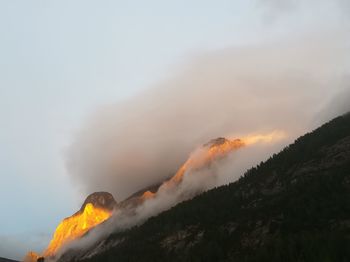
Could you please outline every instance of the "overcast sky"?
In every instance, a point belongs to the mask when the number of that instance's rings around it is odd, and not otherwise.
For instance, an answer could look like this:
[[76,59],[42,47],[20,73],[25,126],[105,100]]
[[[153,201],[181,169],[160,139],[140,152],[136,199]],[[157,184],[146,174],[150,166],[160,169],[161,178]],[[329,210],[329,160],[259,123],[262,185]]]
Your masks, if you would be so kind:
[[47,245],[52,233],[61,219],[76,212],[85,196],[72,182],[67,174],[63,155],[74,134],[91,112],[103,105],[125,100],[172,74],[172,70],[189,58],[206,52],[234,46],[241,46],[278,41],[288,37],[306,34],[310,31],[341,30],[345,33],[349,30],[347,16],[349,8],[347,1],[296,1],[230,0],[166,1],[162,0],[134,1],[43,0],[1,0],[0,6],[0,182],[1,215],[0,220],[0,256],[21,258],[26,250],[40,251]]

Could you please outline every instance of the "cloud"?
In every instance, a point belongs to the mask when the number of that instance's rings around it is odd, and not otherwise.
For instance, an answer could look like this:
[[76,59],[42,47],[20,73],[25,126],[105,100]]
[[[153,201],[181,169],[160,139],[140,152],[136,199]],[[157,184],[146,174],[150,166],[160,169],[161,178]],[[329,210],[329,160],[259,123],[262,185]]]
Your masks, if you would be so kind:
[[310,128],[311,119],[327,104],[329,99],[345,86],[342,80],[349,71],[349,49],[346,45],[345,36],[336,32],[331,32],[326,35],[307,36],[299,39],[289,39],[271,44],[240,48],[228,48],[195,56],[184,64],[178,65],[172,77],[167,78],[137,96],[116,105],[109,105],[99,109],[87,122],[76,137],[67,154],[67,165],[72,178],[88,193],[100,190],[111,191],[120,201],[134,192],[148,185],[162,181],[174,173],[194,148],[215,137],[234,134],[238,136],[254,132],[263,132],[277,129],[286,130],[290,136],[290,141]]
[[[234,152],[226,158],[216,162],[208,168],[188,173],[180,186],[173,190],[161,189],[155,198],[149,199],[130,213],[118,209],[107,222],[93,230],[85,237],[68,245],[61,252],[69,248],[86,250],[112,232],[118,232],[142,223],[148,218],[170,208],[180,202],[210,188],[237,180],[247,169],[266,159],[303,133],[317,127],[322,119],[326,119],[330,115],[329,102],[337,98],[347,85],[346,79],[349,74],[349,49],[342,37],[333,32],[326,35],[310,36],[270,45],[240,48],[228,48],[196,56],[186,63],[178,66],[176,73],[138,96],[119,104],[106,106],[93,115],[77,136],[67,155],[68,165],[72,177],[89,192],[100,190],[110,191],[121,200],[137,190],[156,182],[163,181],[173,175],[194,149],[219,136],[234,138],[263,134],[276,130],[284,130],[286,137],[273,143],[257,143]],[[336,106],[333,114],[343,112],[348,106],[343,94],[344,106]],[[92,248],[84,255],[90,255],[98,250]]]
[[[147,186],[166,180],[175,173],[195,149],[214,138],[224,136],[232,138],[244,137],[250,134],[262,134],[277,130],[282,130],[288,135],[285,139],[272,144],[258,143],[230,154],[227,158],[216,162],[208,168],[193,171],[186,175],[181,185],[174,190],[163,189],[153,198],[146,201],[130,213],[119,210],[105,223],[90,232],[87,237],[74,242],[65,248],[77,248],[88,247],[111,232],[121,231],[143,222],[147,219],[202,191],[237,180],[247,169],[264,160],[304,133],[311,130],[330,118],[349,110],[348,103],[347,80],[350,74],[350,49],[346,26],[340,26],[337,17],[328,27],[319,30],[320,25],[326,22],[312,24],[311,29],[300,32],[293,32],[287,38],[243,47],[231,47],[195,55],[174,67],[167,77],[150,87],[145,91],[125,101],[100,108],[90,117],[75,138],[67,153],[67,166],[72,179],[87,193],[102,190],[112,192],[120,202],[131,194]],[[339,1],[334,5],[326,0],[320,2],[312,1],[306,3],[299,1],[265,1],[257,0],[268,14],[277,17],[307,10],[306,14],[310,14],[317,9],[318,19],[323,18],[319,14],[326,10],[328,5],[337,8],[346,2]]]
[[316,31],[320,29],[320,25],[326,26],[337,24],[342,27],[349,23],[350,5],[349,1],[345,0],[311,0],[307,1],[299,0],[255,0],[256,5],[262,12],[263,21],[270,23],[273,22],[278,22],[282,19],[289,18],[297,22],[302,21],[309,26],[312,25]]
[[243,138],[243,140],[229,142],[222,144],[216,144],[216,149],[213,149],[213,144],[201,146],[195,149],[191,154],[188,160],[171,179],[162,184],[156,192],[148,194],[136,207],[134,201],[132,205],[117,208],[110,219],[99,225],[82,238],[69,243],[59,250],[56,260],[69,249],[75,249],[75,256],[82,258],[90,256],[102,250],[111,245],[117,244],[118,240],[114,243],[105,244],[103,241],[96,246],[98,240],[102,239],[112,232],[119,232],[136,225],[143,223],[146,219],[172,207],[178,203],[191,198],[200,193],[219,185],[235,180],[246,170],[250,167],[257,164],[263,158],[267,157],[278,148],[280,147],[286,134],[277,130],[268,134],[251,135]]
[[350,88],[349,81],[345,81],[348,83],[344,84],[347,87],[345,88],[338,93],[335,97],[331,97],[326,105],[317,115],[314,120],[315,124],[319,125],[332,119],[340,115],[350,112]]

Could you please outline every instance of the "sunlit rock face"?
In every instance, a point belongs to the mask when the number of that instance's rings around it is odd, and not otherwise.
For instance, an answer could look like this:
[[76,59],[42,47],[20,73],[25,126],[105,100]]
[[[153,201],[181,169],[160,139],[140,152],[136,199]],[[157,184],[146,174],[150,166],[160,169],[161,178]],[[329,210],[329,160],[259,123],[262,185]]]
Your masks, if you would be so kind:
[[190,170],[197,170],[209,165],[215,160],[225,157],[233,151],[245,146],[245,142],[240,139],[231,140],[224,138],[220,137],[212,140],[205,144],[204,144],[202,148],[189,157],[189,158],[180,168],[175,175],[169,182],[176,184],[182,180],[185,173]]
[[46,250],[44,251],[43,256],[46,257],[54,256],[61,247],[66,244],[73,240],[82,236],[88,231],[97,225],[108,219],[112,215],[112,211],[116,203],[116,202],[111,194],[106,192],[97,192],[88,196],[82,206],[80,210],[73,215],[64,219],[58,226],[50,243]]
[[89,195],[84,202],[80,210],[81,211],[83,211],[88,203],[92,204],[95,208],[100,208],[109,210],[113,210],[116,204],[116,202],[112,194],[111,194],[107,192],[96,192]]
[[71,216],[66,218],[58,225],[50,242],[46,250],[40,255],[31,251],[27,253],[26,257],[22,260],[26,262],[36,262],[43,258],[54,257],[59,249],[73,240],[81,237],[88,231],[109,218],[112,214],[112,212],[117,203],[111,194],[106,192],[95,192],[87,197],[79,211]]

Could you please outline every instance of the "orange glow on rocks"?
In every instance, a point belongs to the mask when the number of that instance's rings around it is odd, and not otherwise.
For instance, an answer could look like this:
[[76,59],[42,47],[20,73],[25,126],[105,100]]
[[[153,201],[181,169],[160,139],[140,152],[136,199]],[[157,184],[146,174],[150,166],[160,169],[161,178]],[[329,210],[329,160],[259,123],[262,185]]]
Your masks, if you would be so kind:
[[283,139],[287,136],[285,132],[277,130],[267,134],[257,134],[245,136],[240,139],[227,139],[222,137],[212,140],[195,151],[192,154],[184,164],[182,165],[174,176],[163,184],[165,187],[175,185],[181,182],[184,176],[188,171],[193,170],[198,170],[205,167],[210,165],[214,161],[225,157],[229,154],[241,148],[250,146],[259,143],[275,143],[275,142]]
[[223,138],[217,138],[204,145],[203,147],[193,153],[189,158],[180,168],[177,172],[174,177],[173,177],[168,181],[164,184],[178,184],[182,180],[185,173],[189,170],[197,170],[209,165],[215,160],[222,158],[229,154],[231,152],[245,146],[245,142],[240,139],[230,140]]
[[52,240],[47,248],[44,253],[44,257],[54,256],[59,248],[73,240],[82,236],[89,230],[107,219],[111,216],[111,211],[96,207],[91,203],[87,203],[82,211],[80,211],[70,217],[64,219],[57,227]]
[[150,191],[147,191],[143,193],[141,197],[143,200],[149,199],[155,196],[155,193],[154,193]]

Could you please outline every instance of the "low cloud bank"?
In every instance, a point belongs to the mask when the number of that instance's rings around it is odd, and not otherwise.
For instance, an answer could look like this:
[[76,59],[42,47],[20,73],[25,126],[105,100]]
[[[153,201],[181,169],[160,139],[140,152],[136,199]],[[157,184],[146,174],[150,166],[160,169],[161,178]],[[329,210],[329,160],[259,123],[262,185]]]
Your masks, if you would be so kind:
[[196,56],[186,63],[177,67],[177,73],[127,101],[102,108],[92,116],[78,135],[68,151],[67,158],[67,165],[72,178],[88,193],[104,190],[111,192],[120,201],[143,187],[162,181],[172,175],[185,160],[193,149],[213,138],[230,135],[240,136],[249,133],[263,133],[278,129],[286,131],[289,136],[287,142],[317,126],[314,117],[324,120],[345,110],[347,106],[333,105],[332,112],[322,113],[329,105],[334,97],[346,88],[349,71],[349,49],[342,35],[332,35],[332,38],[315,36],[263,46],[239,48],[229,48]]
[[[135,206],[132,201],[128,206],[119,207],[115,210],[111,218],[104,223],[91,230],[87,236],[72,242],[62,248],[57,255],[58,258],[69,249],[75,251],[80,258],[88,257],[108,247],[112,243],[104,243],[103,241],[93,248],[97,241],[107,236],[112,232],[119,232],[142,223],[151,216],[154,216],[172,207],[178,203],[191,198],[196,195],[217,186],[236,179],[246,170],[250,167],[257,164],[262,156],[267,157],[279,147],[284,141],[286,134],[280,131],[275,131],[269,134],[250,135],[240,140],[231,140],[230,150],[221,145],[217,146],[215,151],[212,146],[207,144],[199,147],[192,152],[188,160],[173,177],[162,184],[156,192],[147,194],[146,197],[139,197],[144,200]],[[113,245],[118,244],[118,240],[112,244]]]

